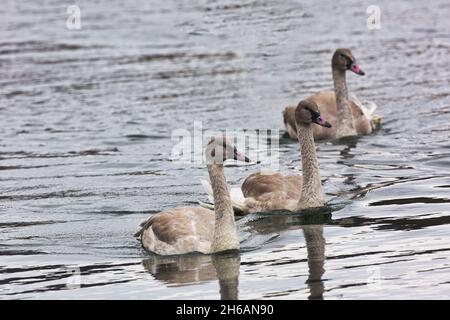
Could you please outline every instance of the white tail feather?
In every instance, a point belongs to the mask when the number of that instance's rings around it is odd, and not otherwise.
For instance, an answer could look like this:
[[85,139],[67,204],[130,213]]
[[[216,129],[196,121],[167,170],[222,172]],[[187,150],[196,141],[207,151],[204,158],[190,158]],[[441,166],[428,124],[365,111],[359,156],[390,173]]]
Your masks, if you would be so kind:
[[210,182],[202,179],[200,179],[200,181],[208,197],[208,200],[212,203],[214,203],[213,191]]
[[197,200],[198,204],[202,207],[207,209],[214,210],[214,205],[210,203],[203,202],[199,200]]
[[231,188],[230,191],[230,196],[233,208],[242,211],[244,211],[245,205],[245,198],[242,192],[241,188]]
[[377,108],[377,106],[374,102],[365,100],[366,101],[361,102],[354,94],[350,94],[350,100],[351,100],[357,105],[358,105],[366,117],[367,119],[371,120],[375,117],[374,113]]
[[[240,188],[231,188],[230,191],[230,196],[233,208],[234,209],[239,211],[243,211],[245,207],[245,198]],[[213,207],[214,202],[213,191],[209,181],[203,180],[201,179],[200,181],[204,189],[207,194],[209,200],[212,204],[212,205],[199,201],[198,201],[201,206],[207,208],[214,210],[214,205]]]

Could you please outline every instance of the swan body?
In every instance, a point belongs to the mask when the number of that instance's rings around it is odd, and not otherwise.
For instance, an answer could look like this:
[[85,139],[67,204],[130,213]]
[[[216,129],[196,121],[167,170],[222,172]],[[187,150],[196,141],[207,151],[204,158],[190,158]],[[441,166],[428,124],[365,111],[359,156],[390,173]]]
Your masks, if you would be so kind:
[[[355,95],[351,95],[349,102],[353,119],[354,119],[356,132],[359,135],[366,135],[371,133],[378,128],[380,120],[379,116],[375,115],[375,111],[378,107],[374,102],[368,101],[361,102]],[[336,97],[334,91],[324,91],[315,94],[308,98],[308,99],[316,102],[320,107],[321,113],[330,123],[338,123],[338,112],[336,102]],[[287,106],[283,112],[283,119],[285,127],[290,138],[297,140],[297,136],[295,120],[295,106]],[[335,125],[333,128],[327,129],[317,126],[313,126],[313,133],[315,140],[334,139],[337,135],[337,128]]]
[[214,218],[214,211],[199,207],[180,207],[164,211],[152,216],[140,223],[140,230],[134,237],[140,237],[144,248],[149,251],[162,255],[167,255],[184,254],[192,252],[199,252],[205,254],[211,253],[211,244],[213,240]]

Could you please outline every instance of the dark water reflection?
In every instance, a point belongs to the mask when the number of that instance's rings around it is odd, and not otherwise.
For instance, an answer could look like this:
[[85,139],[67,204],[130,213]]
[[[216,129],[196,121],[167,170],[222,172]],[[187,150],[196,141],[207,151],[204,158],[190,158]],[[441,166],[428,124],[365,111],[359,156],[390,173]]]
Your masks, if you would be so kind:
[[[146,271],[150,273],[154,278],[169,286],[186,286],[208,281],[218,280],[221,300],[235,300],[239,298],[239,280],[241,253],[237,251],[213,255],[200,255],[196,254],[177,256],[161,256],[153,255],[142,262]],[[309,220],[326,220],[331,216],[322,214],[320,219],[315,212],[309,218],[303,215],[286,214],[279,216],[268,215],[256,220],[260,228],[251,228],[253,233],[272,234],[275,229],[279,232],[287,228],[291,230],[302,230],[307,250],[307,258],[309,271],[307,282],[310,292],[309,299],[323,299],[324,285],[322,278],[324,272],[325,254],[325,239],[323,233],[323,225],[303,224]],[[256,221],[248,221],[246,225],[252,225]]]
[[168,285],[178,286],[181,285],[192,285],[198,283],[207,281],[218,280],[220,291],[220,298],[223,300],[236,300],[239,298],[238,294],[240,262],[240,252],[226,253],[209,256],[201,255],[193,255],[166,257],[156,256],[143,260],[144,268],[158,280]]
[[[52,0],[38,1],[8,1],[0,7],[0,248],[0,298],[15,299],[85,298],[90,299],[232,299],[356,299],[405,298],[444,299],[450,297],[450,206],[450,93],[449,1],[436,0],[432,6],[421,1],[350,1],[344,6],[331,1],[242,1],[238,4],[231,0],[175,1],[114,0],[76,1],[82,11],[82,30],[66,29],[66,4]],[[239,219],[239,232],[242,242],[242,253],[217,256],[157,257],[146,254],[132,236],[140,220],[165,208],[196,204],[197,199],[206,199],[198,179],[207,177],[204,166],[181,164],[171,160],[174,129],[193,130],[194,121],[201,121],[204,130],[225,129],[282,129],[281,108],[319,90],[332,89],[329,58],[336,47],[351,47],[366,73],[365,77],[348,76],[349,89],[361,99],[375,101],[384,126],[371,136],[318,143],[317,148],[327,207],[312,219],[309,214],[256,214]],[[281,137],[279,147],[281,172],[297,172],[301,169],[297,144]],[[259,169],[255,166],[236,166],[225,169],[230,186],[239,186],[247,175]],[[366,28],[366,10],[369,5],[380,5],[382,29],[373,31]]]

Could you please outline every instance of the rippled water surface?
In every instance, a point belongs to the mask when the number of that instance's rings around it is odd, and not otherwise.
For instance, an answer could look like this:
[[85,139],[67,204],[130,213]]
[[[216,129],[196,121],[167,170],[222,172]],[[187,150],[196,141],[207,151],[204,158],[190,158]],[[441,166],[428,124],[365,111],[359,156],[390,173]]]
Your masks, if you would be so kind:
[[[75,0],[81,9],[81,30],[66,29],[67,4],[57,0],[33,1],[7,1],[0,9],[0,298],[4,299],[95,298],[190,299],[285,299],[450,298],[450,50],[450,4],[447,0],[425,1],[348,1],[345,5],[334,1],[217,1]],[[206,199],[198,179],[207,175],[204,166],[181,164],[170,160],[173,129],[193,130],[194,121],[202,121],[203,129],[282,129],[281,109],[319,90],[332,89],[330,57],[336,47],[351,47],[367,76],[348,75],[349,89],[363,99],[375,101],[383,118],[383,128],[371,136],[337,142],[318,142],[318,154],[328,206],[318,213],[290,214],[253,214],[238,221],[243,252],[218,256],[155,257],[144,252],[132,236],[140,220],[165,208],[195,204],[197,199]],[[297,144],[280,139],[281,168],[285,173],[300,168]],[[237,187],[257,166],[226,167],[229,184]],[[381,8],[381,30],[368,30],[366,8],[375,4]]]

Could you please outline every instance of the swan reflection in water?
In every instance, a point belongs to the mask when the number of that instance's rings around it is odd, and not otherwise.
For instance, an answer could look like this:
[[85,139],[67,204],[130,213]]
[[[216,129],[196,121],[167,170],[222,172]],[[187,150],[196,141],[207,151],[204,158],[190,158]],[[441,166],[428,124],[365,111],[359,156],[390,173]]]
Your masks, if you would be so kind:
[[[163,256],[153,255],[143,260],[143,266],[154,278],[168,285],[179,286],[191,285],[211,281],[218,280],[220,289],[220,299],[225,300],[239,300],[239,281],[241,254],[245,254],[245,248],[242,252],[234,251],[211,255],[193,254],[173,256]],[[244,231],[256,235],[271,234],[288,230],[302,229],[306,244],[309,274],[306,282],[310,293],[308,299],[323,299],[324,285],[322,279],[324,273],[325,251],[325,240],[323,232],[323,221],[329,219],[331,215],[315,214],[298,215],[290,213],[280,215],[276,214],[258,215],[256,219],[248,220],[244,218],[239,223]],[[312,215],[317,216],[311,220]]]
[[173,256],[158,256],[154,255],[142,261],[146,271],[153,275],[154,278],[167,284],[180,286],[185,285],[190,285],[215,280],[219,280],[220,292],[220,298],[223,300],[238,300],[238,289],[240,265],[240,252],[236,251],[232,251],[211,255],[193,254]]
[[325,271],[324,267],[325,257],[325,239],[323,235],[323,225],[304,225],[302,228],[307,248],[308,264],[309,274],[307,282],[310,291],[309,300],[319,300],[323,299],[324,285],[322,280],[322,276]]

